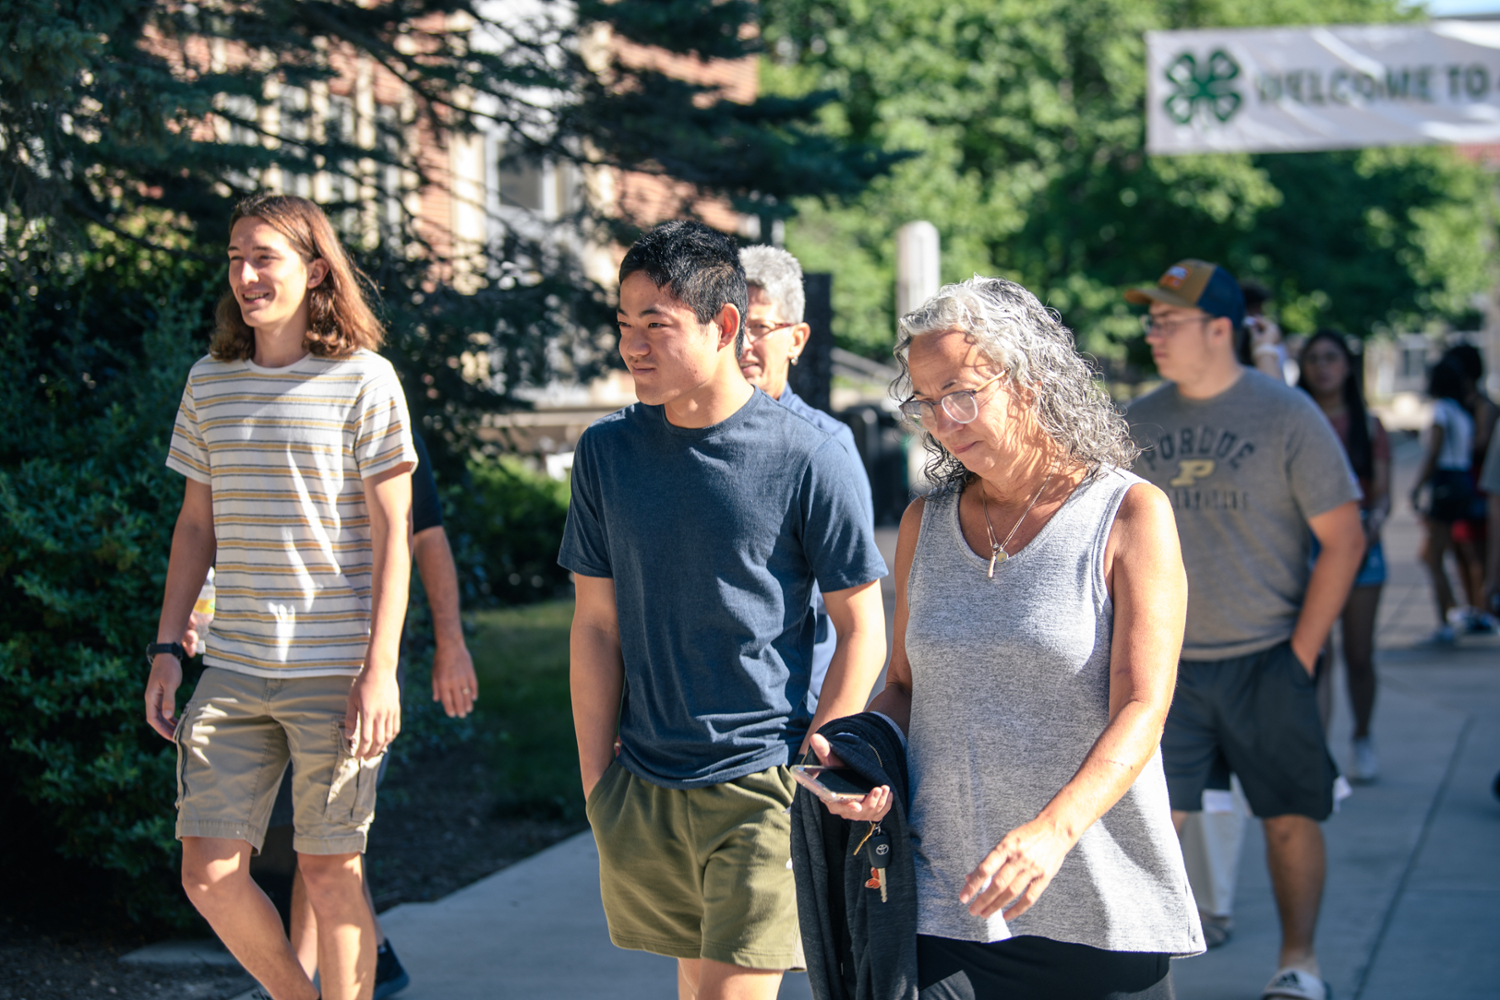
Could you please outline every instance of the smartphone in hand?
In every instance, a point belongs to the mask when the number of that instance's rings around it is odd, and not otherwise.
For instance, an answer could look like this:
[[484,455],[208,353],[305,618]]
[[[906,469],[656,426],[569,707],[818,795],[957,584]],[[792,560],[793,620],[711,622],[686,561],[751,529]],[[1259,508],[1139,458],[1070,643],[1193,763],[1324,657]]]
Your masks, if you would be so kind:
[[793,765],[790,770],[795,781],[805,787],[823,801],[829,803],[842,803],[859,801],[875,787],[851,769],[844,767],[836,768],[819,765]]

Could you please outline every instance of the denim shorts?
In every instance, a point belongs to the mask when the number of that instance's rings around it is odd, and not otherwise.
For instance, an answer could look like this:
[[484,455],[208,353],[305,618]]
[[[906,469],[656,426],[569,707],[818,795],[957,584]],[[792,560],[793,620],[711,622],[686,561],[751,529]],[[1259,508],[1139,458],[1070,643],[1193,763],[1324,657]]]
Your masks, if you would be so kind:
[[1377,538],[1369,547],[1352,585],[1356,588],[1383,585],[1387,578],[1387,570],[1381,541]]
[[[1387,569],[1381,540],[1377,537],[1367,549],[1352,586],[1354,588],[1367,587],[1383,585],[1387,579]],[[1315,536],[1312,541],[1310,561],[1314,563],[1322,547]]]

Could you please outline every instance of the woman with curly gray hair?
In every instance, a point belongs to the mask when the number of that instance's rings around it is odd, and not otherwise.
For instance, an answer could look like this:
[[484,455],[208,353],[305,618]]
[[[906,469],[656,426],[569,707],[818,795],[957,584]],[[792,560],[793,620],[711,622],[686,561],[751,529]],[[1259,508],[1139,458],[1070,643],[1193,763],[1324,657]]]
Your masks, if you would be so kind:
[[[1126,471],[1135,454],[1126,427],[1063,325],[1025,289],[1009,280],[979,277],[946,288],[900,322],[901,407],[931,451],[932,492],[908,507],[897,545],[895,642],[886,686],[871,705],[902,729],[907,739],[911,802],[895,803],[887,786],[831,810],[850,820],[879,821],[894,807],[906,811],[917,879],[918,979],[921,1000],[1172,996],[1169,958],[1203,951],[1202,934],[1172,823],[1158,745],[1172,694],[1186,611],[1186,582],[1172,511],[1163,493]],[[828,741],[814,737],[814,750],[832,764]]]

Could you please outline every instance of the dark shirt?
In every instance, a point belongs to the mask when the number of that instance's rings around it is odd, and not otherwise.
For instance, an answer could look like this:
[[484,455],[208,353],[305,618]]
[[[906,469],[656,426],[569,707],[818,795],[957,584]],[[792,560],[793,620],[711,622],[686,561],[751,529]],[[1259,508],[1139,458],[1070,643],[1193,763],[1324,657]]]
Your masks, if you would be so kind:
[[418,463],[412,474],[412,518],[414,535],[433,527],[441,527],[443,523],[441,505],[425,442],[420,434],[413,432],[413,441],[418,457]]
[[793,719],[806,698],[812,671],[813,585],[830,592],[870,583],[886,574],[860,490],[858,464],[834,438],[759,391],[728,419],[707,428],[675,427],[659,407],[636,403],[597,422],[578,440],[572,476],[572,496],[559,563],[576,574],[614,580],[624,676],[619,732],[623,767],[643,779],[667,788],[701,788],[788,763],[807,728]]
[[[790,386],[786,386],[778,402],[833,436],[854,460],[859,471],[860,490],[870,522],[873,526],[873,504],[870,484],[852,432],[847,424],[825,412],[813,407],[797,395]],[[812,603],[815,619],[815,639],[813,655],[813,674],[803,712],[799,717],[809,724],[816,713],[818,700],[826,674],[837,646],[837,635],[827,612],[821,591],[815,588]]]

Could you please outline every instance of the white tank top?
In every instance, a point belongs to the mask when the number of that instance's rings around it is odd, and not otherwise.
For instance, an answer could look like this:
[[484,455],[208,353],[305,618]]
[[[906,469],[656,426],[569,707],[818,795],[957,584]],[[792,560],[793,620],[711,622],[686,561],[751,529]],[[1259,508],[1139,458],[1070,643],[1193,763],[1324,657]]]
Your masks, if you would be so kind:
[[1108,950],[1192,955],[1204,950],[1201,929],[1174,828],[1159,750],[1119,802],[1081,837],[1038,902],[1009,926],[998,914],[988,919],[971,916],[958,898],[966,876],[1009,831],[1033,819],[1073,776],[1107,723],[1113,610],[1102,568],[1107,539],[1124,494],[1142,479],[1111,467],[1080,485],[1034,539],[986,578],[988,562],[970,549],[959,528],[957,490],[928,496],[909,580],[906,646],[914,680],[909,749],[912,828],[921,933],[982,943],[1031,934]]

